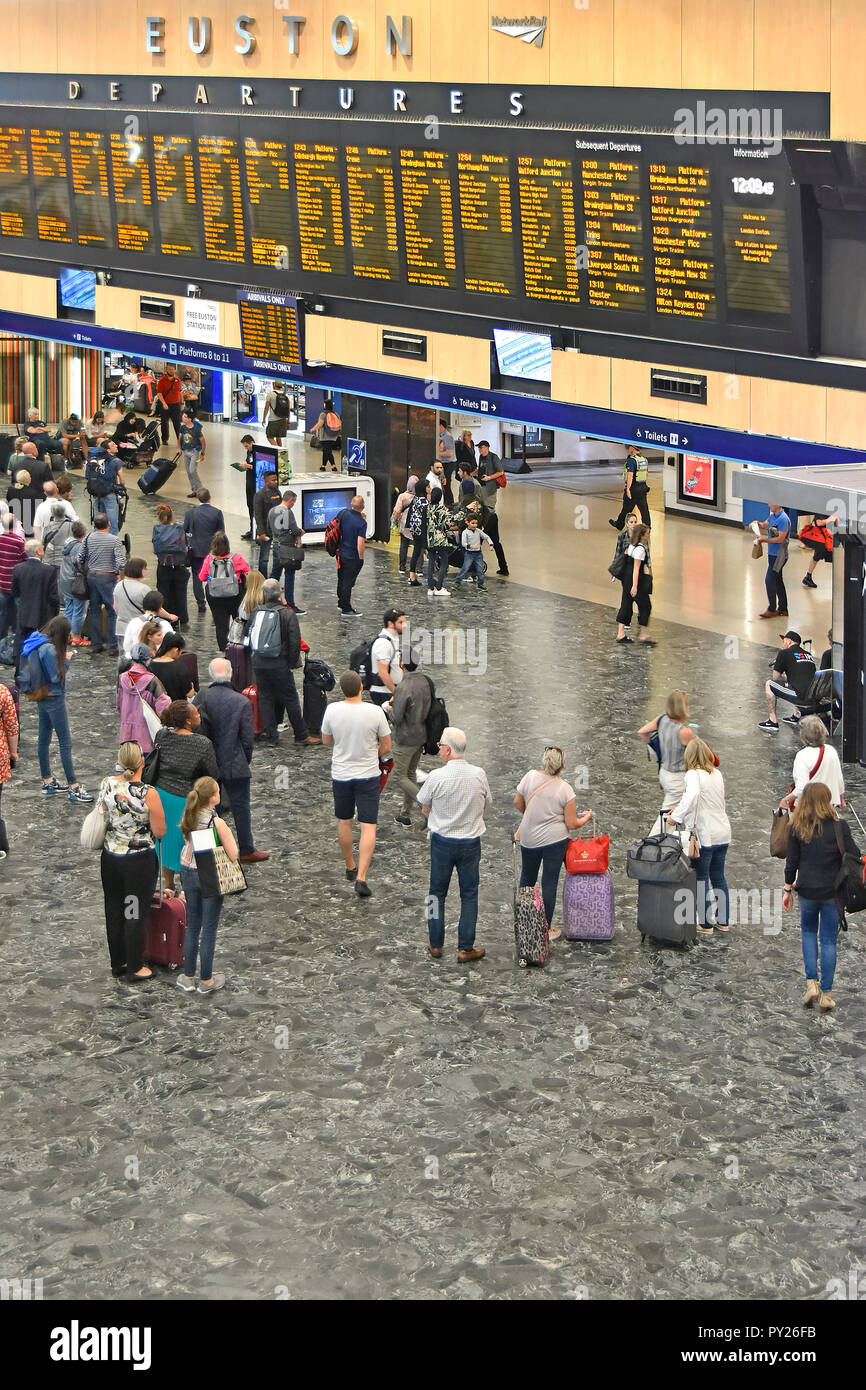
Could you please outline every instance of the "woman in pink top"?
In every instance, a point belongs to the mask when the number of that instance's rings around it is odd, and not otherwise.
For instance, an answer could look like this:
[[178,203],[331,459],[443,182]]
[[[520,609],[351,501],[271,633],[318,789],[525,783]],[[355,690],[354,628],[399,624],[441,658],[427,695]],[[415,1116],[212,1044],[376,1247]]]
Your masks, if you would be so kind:
[[159,625],[150,621],[142,627],[141,640],[134,648],[132,665],[120,676],[117,694],[117,708],[120,714],[120,743],[134,742],[139,744],[145,755],[153,749],[153,738],[145,718],[142,701],[159,717],[171,702],[160,681],[148,668],[148,663],[151,658],[153,642],[160,637]]
[[225,651],[231,619],[237,616],[245,585],[245,576],[250,570],[249,564],[243,556],[231,552],[229,541],[225,531],[217,531],[213,537],[210,554],[205,558],[199,573],[199,579],[206,584],[206,597],[211,610],[215,626],[217,643],[220,653]]

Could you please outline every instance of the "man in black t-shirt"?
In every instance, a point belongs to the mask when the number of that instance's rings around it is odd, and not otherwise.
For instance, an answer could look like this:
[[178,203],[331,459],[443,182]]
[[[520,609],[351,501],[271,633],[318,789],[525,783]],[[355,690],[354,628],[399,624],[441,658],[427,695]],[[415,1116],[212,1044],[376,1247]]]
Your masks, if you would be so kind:
[[[779,724],[776,715],[776,698],[792,701],[804,698],[810,687],[815,675],[815,665],[813,657],[803,648],[800,634],[792,629],[782,635],[782,647],[777,653],[771,678],[765,686],[770,717],[758,725],[767,732],[778,732]],[[798,715],[787,717],[786,722],[798,723]]]

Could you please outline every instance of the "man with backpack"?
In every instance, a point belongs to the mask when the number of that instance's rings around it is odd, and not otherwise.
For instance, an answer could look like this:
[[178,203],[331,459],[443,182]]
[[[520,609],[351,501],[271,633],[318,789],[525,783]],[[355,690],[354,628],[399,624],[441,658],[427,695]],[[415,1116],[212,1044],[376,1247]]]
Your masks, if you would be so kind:
[[403,676],[400,652],[400,638],[406,623],[406,615],[400,610],[391,608],[384,613],[382,630],[370,645],[369,680],[366,686],[374,704],[384,706],[391,700]]
[[301,638],[297,615],[283,603],[278,580],[268,579],[263,586],[263,603],[254,609],[250,619],[249,636],[253,675],[258,692],[260,716],[268,743],[275,747],[279,742],[276,712],[276,703],[281,703],[292,726],[296,743],[304,745],[317,744],[323,740],[319,737],[311,735],[304,721],[293,673],[300,660]]
[[[388,784],[403,795],[402,809],[395,814],[395,821],[402,826],[411,826],[410,810],[417,802],[418,783],[415,775],[428,738],[428,724],[435,694],[435,687],[431,679],[419,671],[420,654],[412,649],[403,664],[403,677],[394,694],[391,718],[394,746],[393,753],[394,765]],[[449,721],[445,711],[444,722],[436,733],[436,742]],[[441,699],[435,703],[444,709]]]
[[363,566],[367,523],[364,513],[364,499],[357,494],[352,500],[349,508],[343,509],[335,520],[339,522],[340,534],[337,552],[338,575],[337,584],[337,596],[338,606],[343,616],[359,617],[364,615],[353,608],[351,602],[352,590]]
[[100,445],[89,450],[85,470],[85,481],[87,492],[94,501],[94,513],[100,512],[107,516],[111,533],[117,535],[119,527],[119,512],[116,488],[125,486],[122,465],[115,440],[105,439]]
[[267,520],[268,529],[273,545],[273,554],[271,578],[278,581],[284,573],[285,603],[299,616],[307,611],[295,605],[294,592],[296,574],[303,562],[303,550],[300,543],[304,532],[295,519],[293,508],[298,495],[289,489],[282,494],[281,503],[270,510]]
[[131,365],[132,379],[128,407],[146,416],[150,415],[153,411],[155,398],[157,394],[157,386],[150,369],[135,361]]
[[280,445],[288,428],[288,420],[290,412],[290,401],[281,383],[275,379],[272,384],[272,391],[267,394],[263,415],[263,423],[267,439],[272,443]]
[[255,536],[259,546],[259,559],[258,568],[265,577],[268,573],[268,557],[272,546],[272,542],[268,524],[268,518],[272,508],[279,505],[282,499],[278,485],[276,472],[269,472],[263,475],[263,486],[255,493],[253,501],[254,527]]

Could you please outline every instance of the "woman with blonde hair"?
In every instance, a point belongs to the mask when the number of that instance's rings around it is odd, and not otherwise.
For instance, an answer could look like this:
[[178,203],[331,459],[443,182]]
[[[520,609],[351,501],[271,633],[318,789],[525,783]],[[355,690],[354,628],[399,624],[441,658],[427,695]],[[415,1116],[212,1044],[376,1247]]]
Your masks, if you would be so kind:
[[200,953],[199,994],[210,994],[222,988],[225,982],[224,975],[213,973],[213,960],[218,923],[223,903],[223,896],[206,897],[202,895],[191,836],[196,831],[211,829],[231,862],[237,862],[239,851],[231,830],[223,819],[215,814],[221,795],[217,781],[208,775],[197,779],[187,798],[180,825],[184,838],[184,847],[181,854],[181,879],[187,906],[187,921],[184,942],[184,958],[183,973],[177,978],[177,985],[186,992],[194,991],[196,963]]
[[106,834],[101,856],[101,879],[103,888],[106,928],[112,973],[138,982],[151,978],[153,972],[143,964],[143,954],[158,866],[155,844],[165,833],[165,815],[156,789],[141,783],[144,755],[138,742],[127,741],[120,746],[115,774],[102,780],[97,799],[106,816]]
[[[725,861],[731,837],[731,828],[725,806],[725,789],[723,776],[716,766],[713,751],[702,739],[695,737],[688,742],[684,752],[684,788],[681,800],[670,812],[669,823],[683,826],[688,833],[695,833],[700,847],[697,865],[698,895],[697,910],[698,934],[711,935],[714,928],[727,934],[729,910],[728,889],[725,877]],[[707,884],[712,884],[714,899],[713,921],[708,921],[707,904]]]
[[[556,904],[559,879],[569,838],[592,817],[589,810],[577,814],[574,789],[561,777],[565,756],[558,746],[547,746],[544,750],[540,769],[529,771],[520,782],[513,803],[523,817],[514,838],[520,842],[522,864],[520,886],[537,884],[540,869],[542,876],[542,896],[548,927],[552,927],[552,919]],[[561,935],[561,930],[550,930],[550,940],[557,940]]]
[[[800,899],[802,946],[807,987],[802,1002],[807,1007],[818,1001],[821,1011],[830,1011],[837,1006],[830,993],[835,973],[839,910],[836,894],[836,881],[842,865],[842,849],[858,858],[860,854],[846,821],[839,819],[833,806],[830,788],[813,780],[805,788],[792,815],[785,868],[783,910],[790,911],[795,887]],[[818,959],[819,935],[820,939],[820,977]]]
[[647,745],[654,734],[658,734],[659,750],[659,781],[663,795],[663,809],[667,810],[682,796],[685,784],[685,767],[683,758],[685,747],[695,736],[694,730],[688,725],[689,699],[685,690],[675,689],[668,695],[665,713],[644,725],[637,733]]
[[265,581],[265,576],[259,569],[251,569],[247,575],[243,599],[238,612],[238,616],[244,623],[248,623],[255,608],[259,606],[264,602],[263,595],[263,588]]

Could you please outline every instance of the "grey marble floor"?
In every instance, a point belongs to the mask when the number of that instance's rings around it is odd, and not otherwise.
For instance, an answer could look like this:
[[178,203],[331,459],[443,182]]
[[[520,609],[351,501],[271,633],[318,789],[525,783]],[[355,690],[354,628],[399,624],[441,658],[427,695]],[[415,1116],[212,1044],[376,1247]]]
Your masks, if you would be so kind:
[[[431,671],[496,796],[484,843],[479,934],[488,958],[469,969],[455,962],[456,889],[449,901],[446,956],[435,964],[424,955],[427,843],[418,826],[403,831],[385,801],[368,902],[359,902],[346,884],[334,834],[326,751],[256,751],[253,826],[272,861],[250,871],[250,892],[225,906],[216,953],[229,987],[214,998],[182,995],[166,972],[136,991],[109,976],[97,860],[77,847],[82,808],[40,797],[33,709],[23,711],[23,763],[3,797],[14,851],[0,867],[0,1036],[3,1050],[0,1275],[43,1278],[46,1298],[713,1298],[826,1299],[828,1282],[862,1266],[864,946],[859,922],[840,943],[835,1017],[802,1010],[803,975],[797,918],[747,922],[687,954],[640,943],[624,849],[655,817],[658,787],[634,731],[678,684],[691,691],[693,717],[721,756],[733,829],[728,878],[735,889],[778,889],[782,867],[766,855],[770,809],[787,782],[797,740],[787,728],[771,742],[757,730],[770,649],[661,623],[655,651],[615,647],[612,610],[491,579],[489,592],[433,601],[401,585],[393,552],[372,548],[355,596],[366,617],[349,629],[335,613],[333,562],[310,554],[298,585],[306,640],[340,672],[357,637],[374,632],[385,606],[404,601],[417,625],[483,633],[486,669],[443,665]],[[612,838],[618,929],[609,946],[559,944],[546,971],[522,972],[512,958],[510,843],[515,785],[550,739],[567,750],[567,772]],[[113,766],[117,725],[110,662],[76,656],[68,700],[79,776],[91,788]],[[215,650],[209,615],[189,630],[203,667]],[[136,498],[130,517],[138,543],[150,516]],[[858,768],[849,783],[858,810],[866,780]]]

